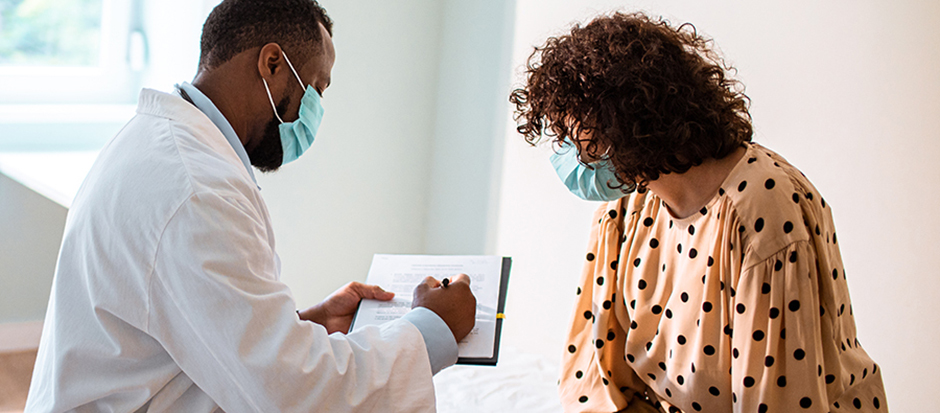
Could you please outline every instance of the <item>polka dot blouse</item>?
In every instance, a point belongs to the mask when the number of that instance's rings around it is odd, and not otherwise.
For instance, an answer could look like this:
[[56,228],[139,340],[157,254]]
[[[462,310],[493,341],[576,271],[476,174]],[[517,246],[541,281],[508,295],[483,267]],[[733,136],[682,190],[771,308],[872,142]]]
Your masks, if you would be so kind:
[[802,173],[773,152],[757,144],[748,144],[747,151],[710,202],[695,215],[681,219],[673,218],[662,200],[649,190],[605,204],[596,213],[561,373],[560,393],[567,412],[615,412],[635,403],[652,403],[664,412],[887,412],[880,370],[859,344],[836,233],[828,204]]

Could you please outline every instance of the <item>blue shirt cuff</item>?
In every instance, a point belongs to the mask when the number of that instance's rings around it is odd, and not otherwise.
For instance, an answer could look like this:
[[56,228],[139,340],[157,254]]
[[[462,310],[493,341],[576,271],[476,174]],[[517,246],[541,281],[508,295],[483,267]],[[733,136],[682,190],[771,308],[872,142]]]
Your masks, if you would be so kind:
[[429,357],[432,374],[436,374],[441,370],[456,363],[458,356],[458,346],[451,330],[443,320],[435,312],[423,307],[416,307],[404,316],[402,318],[415,326],[422,334]]

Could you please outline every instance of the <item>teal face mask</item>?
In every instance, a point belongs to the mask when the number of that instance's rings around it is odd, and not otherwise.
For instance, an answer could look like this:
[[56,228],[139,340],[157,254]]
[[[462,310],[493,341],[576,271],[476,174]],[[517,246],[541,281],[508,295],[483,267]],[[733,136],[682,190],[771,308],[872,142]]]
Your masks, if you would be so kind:
[[628,195],[618,188],[610,188],[609,184],[615,186],[620,184],[609,161],[605,159],[592,163],[590,168],[580,162],[578,150],[570,141],[566,139],[559,151],[551,155],[551,162],[559,177],[571,192],[582,199],[590,201],[602,201],[606,202],[615,200]]
[[279,131],[283,152],[283,165],[298,159],[312,144],[323,117],[324,110],[321,104],[320,94],[310,85],[305,86],[283,50],[282,54],[301,86],[305,91],[301,103],[297,120],[292,122],[284,122],[279,115],[268,86],[265,79],[262,79],[275,115],[280,122]]

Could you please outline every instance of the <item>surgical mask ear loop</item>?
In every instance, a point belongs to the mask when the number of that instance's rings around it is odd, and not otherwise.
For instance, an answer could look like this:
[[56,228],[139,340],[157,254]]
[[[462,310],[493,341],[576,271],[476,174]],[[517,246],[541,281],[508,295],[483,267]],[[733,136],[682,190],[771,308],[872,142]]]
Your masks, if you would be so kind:
[[[269,98],[269,101],[275,114],[275,115],[281,124],[285,123],[279,115],[271,93],[268,85],[265,79],[262,78],[263,83]],[[281,53],[285,60],[288,64],[292,72],[295,76],[301,86],[302,90],[306,89],[303,83],[298,74],[292,65],[285,52],[284,53],[282,49]]]
[[275,114],[276,118],[278,119],[281,124],[285,123],[284,122],[280,117],[277,111],[277,109],[273,101],[273,99],[270,91],[265,79],[263,77],[262,80],[268,96],[269,97],[269,101]]
[[306,86],[304,84],[296,71],[290,61],[282,49],[282,55],[292,71],[299,83],[302,89],[302,90],[306,90]]

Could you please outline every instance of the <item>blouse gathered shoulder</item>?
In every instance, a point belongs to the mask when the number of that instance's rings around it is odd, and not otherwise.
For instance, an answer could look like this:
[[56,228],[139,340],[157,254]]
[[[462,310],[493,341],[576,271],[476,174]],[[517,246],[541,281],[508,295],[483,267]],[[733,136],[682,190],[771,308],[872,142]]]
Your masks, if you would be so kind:
[[648,190],[603,205],[596,211],[561,373],[560,393],[567,412],[616,412],[638,403],[650,404],[664,412],[877,412],[888,411],[880,369],[862,348],[857,338],[852,308],[830,207],[808,179],[779,155],[753,142],[708,204],[690,217],[675,219],[662,200]]

